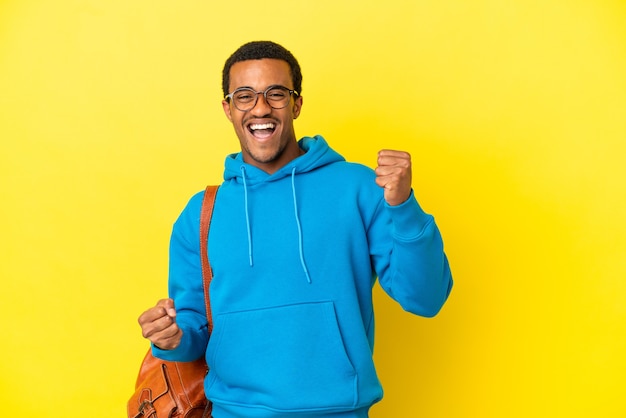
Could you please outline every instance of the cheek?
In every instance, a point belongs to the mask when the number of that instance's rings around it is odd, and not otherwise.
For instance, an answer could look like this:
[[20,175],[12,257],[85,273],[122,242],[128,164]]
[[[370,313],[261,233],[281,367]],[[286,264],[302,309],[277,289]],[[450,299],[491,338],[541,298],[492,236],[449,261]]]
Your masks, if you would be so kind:
[[243,137],[246,135],[247,131],[247,130],[240,125],[239,124],[233,123],[235,130],[235,131],[239,137]]

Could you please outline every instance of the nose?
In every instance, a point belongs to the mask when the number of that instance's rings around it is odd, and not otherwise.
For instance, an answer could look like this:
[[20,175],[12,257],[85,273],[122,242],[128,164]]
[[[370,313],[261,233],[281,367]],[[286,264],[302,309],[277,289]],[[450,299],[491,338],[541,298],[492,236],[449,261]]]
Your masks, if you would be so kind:
[[271,113],[272,108],[271,107],[265,98],[264,94],[261,92],[257,92],[257,100],[254,106],[250,111],[252,113],[257,116],[263,116]]

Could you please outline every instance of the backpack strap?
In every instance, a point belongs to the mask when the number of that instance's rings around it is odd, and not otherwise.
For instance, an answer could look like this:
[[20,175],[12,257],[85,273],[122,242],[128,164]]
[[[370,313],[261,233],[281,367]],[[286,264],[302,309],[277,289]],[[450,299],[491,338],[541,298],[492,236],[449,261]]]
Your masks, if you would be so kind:
[[206,188],[202,205],[200,221],[200,252],[202,271],[205,302],[206,311],[208,323],[208,330],[209,334],[212,332],[213,326],[210,304],[210,285],[213,275],[208,256],[208,235],[216,196],[219,186],[212,186],[210,185]]

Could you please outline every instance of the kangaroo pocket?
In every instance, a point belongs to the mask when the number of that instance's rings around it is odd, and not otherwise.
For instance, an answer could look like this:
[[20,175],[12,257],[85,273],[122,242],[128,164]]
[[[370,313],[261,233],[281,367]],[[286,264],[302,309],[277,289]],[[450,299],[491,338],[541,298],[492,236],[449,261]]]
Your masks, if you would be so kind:
[[207,395],[216,401],[235,404],[260,405],[273,409],[284,411],[326,409],[339,409],[353,407],[357,400],[357,378],[355,370],[347,355],[332,301],[291,305],[217,315],[207,354],[211,372]]

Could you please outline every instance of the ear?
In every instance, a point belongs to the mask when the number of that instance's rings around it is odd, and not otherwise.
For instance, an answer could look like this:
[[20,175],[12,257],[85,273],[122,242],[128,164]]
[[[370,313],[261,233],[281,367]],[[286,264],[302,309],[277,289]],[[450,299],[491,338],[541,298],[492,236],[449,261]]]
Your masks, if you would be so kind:
[[222,100],[222,104],[224,112],[227,118],[232,122],[231,107],[229,101],[225,100]]
[[299,115],[303,104],[303,100],[302,96],[298,96],[294,101],[293,110],[293,119],[296,119]]

